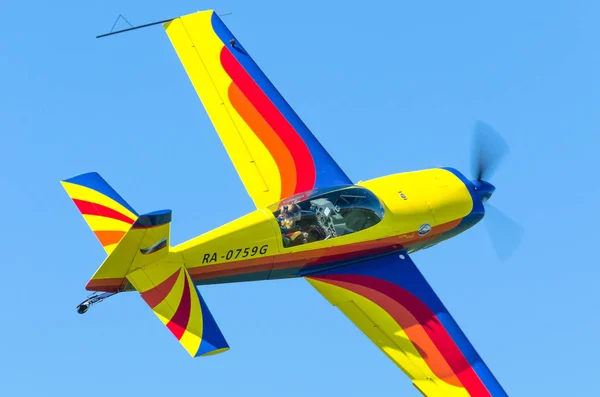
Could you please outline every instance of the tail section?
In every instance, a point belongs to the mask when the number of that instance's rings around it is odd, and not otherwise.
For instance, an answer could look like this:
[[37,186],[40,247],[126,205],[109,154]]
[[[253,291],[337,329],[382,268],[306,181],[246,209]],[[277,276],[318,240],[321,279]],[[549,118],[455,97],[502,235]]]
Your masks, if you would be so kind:
[[[205,302],[195,286],[185,266],[183,259],[174,254],[170,254],[170,224],[173,213],[168,209],[138,216],[128,204],[97,174],[86,174],[63,182],[65,188],[88,223],[106,249],[108,256],[97,270],[86,286],[87,290],[111,293],[115,293],[125,290],[128,282],[139,292],[146,303],[192,357],[221,353],[229,349],[228,345]],[[97,294],[78,306],[78,313],[85,313],[90,305],[111,295],[109,294]],[[106,231],[119,232],[118,241],[106,245],[99,233]]]
[[127,232],[138,218],[138,214],[97,172],[83,174],[60,182],[79,210],[85,220],[104,248],[107,254],[111,254]]

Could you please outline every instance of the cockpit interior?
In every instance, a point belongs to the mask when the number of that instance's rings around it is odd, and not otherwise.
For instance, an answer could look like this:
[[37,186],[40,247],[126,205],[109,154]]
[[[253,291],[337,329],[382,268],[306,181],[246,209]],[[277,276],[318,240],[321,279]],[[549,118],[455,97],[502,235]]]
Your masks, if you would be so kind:
[[316,191],[280,202],[273,214],[277,219],[281,230],[284,247],[291,247],[316,241],[320,241],[357,232],[373,226],[381,221],[385,211],[379,199],[370,191],[361,187],[354,186],[328,192]]

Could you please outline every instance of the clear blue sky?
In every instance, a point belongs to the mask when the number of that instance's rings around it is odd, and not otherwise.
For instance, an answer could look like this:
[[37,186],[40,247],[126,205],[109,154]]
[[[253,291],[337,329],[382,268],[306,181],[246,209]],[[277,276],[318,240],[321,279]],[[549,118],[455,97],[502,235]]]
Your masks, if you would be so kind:
[[340,313],[302,279],[201,287],[203,293],[232,348],[228,353],[192,360],[135,293],[116,296],[80,317],[74,307],[87,295],[83,287],[105,256],[58,181],[88,171],[99,171],[140,213],[169,207],[173,210],[172,239],[176,244],[249,212],[253,207],[161,26],[100,40],[94,36],[109,30],[120,12],[136,25],[210,8],[233,14],[223,19],[350,177],[356,181],[392,173],[444,165],[469,172],[471,128],[476,119],[485,120],[503,134],[513,151],[491,181],[498,187],[492,202],[526,228],[525,240],[510,261],[498,261],[483,224],[447,242],[413,257],[510,396],[596,395],[600,328],[598,317],[600,264],[597,257],[600,194],[595,170],[600,132],[600,53],[598,49],[600,5],[595,1],[416,2],[375,0],[361,5],[318,1],[138,1],[6,2],[0,27],[0,73],[0,178],[3,188],[0,204],[4,211],[1,299],[4,319],[0,331],[0,381],[3,395],[47,395],[78,396],[82,394],[158,395],[355,396],[418,396],[406,377]]

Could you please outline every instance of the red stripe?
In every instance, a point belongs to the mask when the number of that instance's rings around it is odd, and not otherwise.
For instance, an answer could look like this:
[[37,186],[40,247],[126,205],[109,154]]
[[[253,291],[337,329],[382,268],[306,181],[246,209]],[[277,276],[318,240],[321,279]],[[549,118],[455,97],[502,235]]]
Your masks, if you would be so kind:
[[118,220],[125,222],[129,224],[133,224],[134,220],[127,216],[115,210],[105,206],[99,204],[77,199],[73,199],[74,203],[82,214],[87,215],[93,215],[106,217]]
[[409,292],[395,284],[387,281],[368,276],[354,275],[329,275],[318,278],[337,280],[367,287],[383,293],[396,301],[408,310],[415,318],[427,333],[445,359],[470,395],[479,397],[490,396],[490,394],[467,360],[434,313],[420,300]]
[[179,305],[174,315],[171,319],[167,325],[168,328],[177,338],[179,341],[181,339],[187,327],[189,320],[191,312],[191,301],[189,281],[185,274],[184,270],[184,288],[181,300]]
[[315,166],[310,151],[300,136],[266,95],[231,53],[227,47],[223,47],[220,58],[222,66],[235,83],[250,102],[281,139],[290,152],[294,160],[296,170],[297,178],[295,193],[303,192],[311,189],[314,187],[316,175]]
[[145,302],[152,308],[153,308],[163,301],[171,291],[181,272],[181,269],[179,269],[165,280],[158,285],[153,288],[142,293],[141,295]]

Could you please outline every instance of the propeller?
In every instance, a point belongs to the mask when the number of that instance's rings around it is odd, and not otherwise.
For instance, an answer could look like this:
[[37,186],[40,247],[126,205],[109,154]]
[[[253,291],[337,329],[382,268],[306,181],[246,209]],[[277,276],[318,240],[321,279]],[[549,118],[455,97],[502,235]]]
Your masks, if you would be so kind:
[[524,233],[524,229],[517,223],[488,202],[496,188],[488,181],[509,152],[509,148],[503,138],[493,127],[478,120],[474,126],[472,154],[472,174],[476,180],[472,181],[484,204],[486,212],[485,224],[493,246],[499,258],[504,261],[512,255],[518,246]]
[[509,149],[506,143],[499,133],[490,126],[478,120],[474,126],[473,143],[472,168],[472,172],[477,181],[481,181],[489,179],[508,153]]

